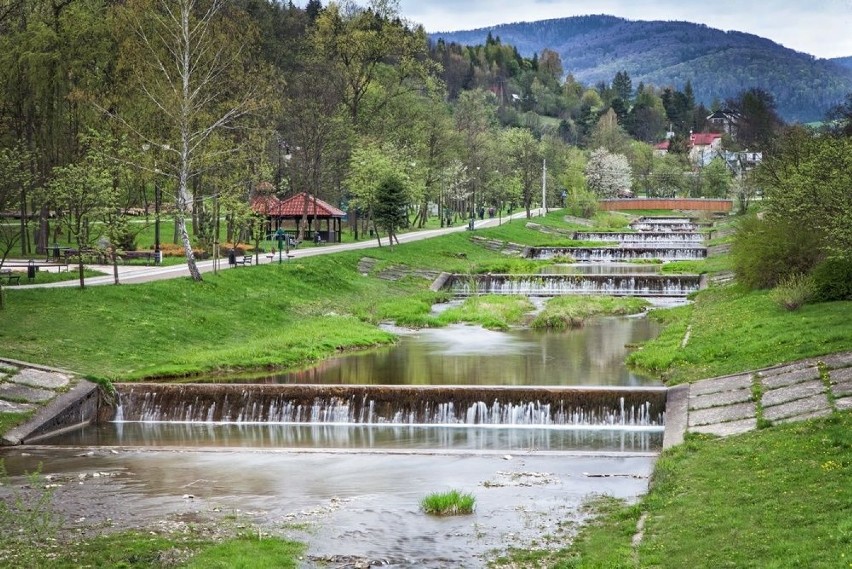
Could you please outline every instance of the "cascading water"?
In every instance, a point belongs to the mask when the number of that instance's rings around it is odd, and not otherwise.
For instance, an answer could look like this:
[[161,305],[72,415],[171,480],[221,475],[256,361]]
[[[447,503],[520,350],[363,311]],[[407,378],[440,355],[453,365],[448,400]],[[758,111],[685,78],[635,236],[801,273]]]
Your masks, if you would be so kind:
[[665,261],[688,260],[698,260],[706,257],[706,248],[700,247],[655,247],[637,246],[633,247],[537,247],[529,249],[528,256],[533,259],[546,260],[562,257],[569,257],[579,262],[621,262],[635,260],[661,260]]
[[574,240],[588,241],[617,242],[623,245],[636,243],[657,246],[663,244],[670,247],[681,245],[700,246],[704,239],[704,235],[696,232],[648,231],[644,232],[575,232],[573,236]]
[[614,427],[661,427],[664,423],[666,390],[662,388],[450,387],[288,385],[116,384],[121,405],[113,417],[105,416],[102,420],[133,422],[348,425],[466,425],[504,427],[571,427],[575,426]]
[[614,296],[682,297],[700,289],[700,275],[673,275],[651,274],[634,275],[626,274],[619,275],[601,274],[548,274],[526,275],[505,274],[493,275],[455,277],[449,280],[446,286],[457,296],[469,296],[475,294],[488,294],[542,296],[558,296],[570,294],[600,294]]
[[630,223],[631,228],[641,232],[695,232],[699,225],[688,218],[645,217],[644,217]]

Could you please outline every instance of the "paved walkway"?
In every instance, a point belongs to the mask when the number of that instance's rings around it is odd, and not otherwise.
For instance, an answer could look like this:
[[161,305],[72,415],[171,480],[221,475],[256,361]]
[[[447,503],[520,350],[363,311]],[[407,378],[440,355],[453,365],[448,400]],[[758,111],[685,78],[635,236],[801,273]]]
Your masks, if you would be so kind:
[[[134,284],[190,276],[186,263],[181,265],[155,266],[119,265],[119,283],[124,284]],[[332,244],[290,250],[290,257],[295,259],[339,252],[374,248],[378,246],[378,239],[370,239],[362,241],[342,244]],[[398,235],[399,244],[413,242],[468,230],[466,223],[457,226],[430,230],[412,231]],[[85,286],[114,285],[113,266],[86,265],[88,268],[106,273],[102,276],[86,278]],[[520,211],[508,217],[479,220],[475,222],[475,229],[494,227],[511,219],[521,219],[526,217],[526,211]],[[51,288],[79,286],[79,279],[36,285],[28,285],[22,282],[20,286],[4,287],[6,291],[27,288]],[[226,259],[197,261],[200,272],[207,273],[217,270],[231,269]],[[278,253],[270,257],[265,254],[259,255],[258,264],[279,263]],[[541,209],[532,210],[533,217],[542,215]],[[381,238],[382,247],[388,245],[387,238]]]
[[28,412],[34,410],[60,393],[67,390],[72,380],[73,374],[58,369],[34,365],[7,359],[0,359],[0,412]]
[[757,428],[760,419],[773,423],[797,421],[829,415],[833,410],[852,410],[852,352],[844,352],[745,373],[702,380],[688,386],[688,432],[707,433],[722,436],[740,434]]

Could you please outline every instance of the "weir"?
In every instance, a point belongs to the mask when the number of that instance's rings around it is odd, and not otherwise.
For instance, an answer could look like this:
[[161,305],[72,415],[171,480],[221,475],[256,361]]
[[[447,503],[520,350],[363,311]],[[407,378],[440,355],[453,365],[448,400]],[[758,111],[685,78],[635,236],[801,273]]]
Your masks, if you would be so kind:
[[644,217],[631,223],[630,227],[641,232],[696,232],[699,225],[688,218],[652,218]]
[[556,427],[661,427],[665,424],[666,387],[633,388],[627,387],[509,387],[333,385],[310,385],[148,384],[116,384],[119,407],[102,407],[99,421],[132,422],[236,423],[241,424],[274,423],[292,424],[405,425],[454,425]]
[[634,232],[599,232],[579,231],[574,233],[573,239],[585,241],[618,242],[624,244],[631,244],[636,243],[656,245],[663,244],[689,244],[695,246],[701,245],[704,239],[704,235],[697,232],[674,232],[656,231]]
[[619,296],[682,297],[700,289],[701,275],[623,274],[619,275],[603,274],[547,274],[527,275],[505,274],[489,274],[472,276],[452,275],[447,281],[446,286],[455,296],[469,296],[475,294],[526,295],[533,296],[558,296],[572,294],[595,294]]
[[700,247],[653,247],[637,246],[633,247],[534,247],[528,248],[527,257],[533,259],[546,260],[561,257],[568,257],[580,262],[621,262],[635,260],[646,260],[657,259],[665,261],[688,260],[696,260],[705,258],[707,254],[706,248]]

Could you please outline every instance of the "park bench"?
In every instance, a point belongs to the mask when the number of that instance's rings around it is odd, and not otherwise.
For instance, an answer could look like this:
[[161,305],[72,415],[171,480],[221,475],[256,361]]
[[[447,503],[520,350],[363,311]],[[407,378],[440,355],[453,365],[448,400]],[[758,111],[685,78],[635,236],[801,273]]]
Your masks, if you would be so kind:
[[8,285],[13,285],[11,284],[20,285],[20,274],[14,273],[9,269],[0,270],[0,281],[4,281]]
[[243,265],[243,266],[252,264],[252,256],[250,255],[243,255],[243,256],[235,258],[235,264],[239,265]]

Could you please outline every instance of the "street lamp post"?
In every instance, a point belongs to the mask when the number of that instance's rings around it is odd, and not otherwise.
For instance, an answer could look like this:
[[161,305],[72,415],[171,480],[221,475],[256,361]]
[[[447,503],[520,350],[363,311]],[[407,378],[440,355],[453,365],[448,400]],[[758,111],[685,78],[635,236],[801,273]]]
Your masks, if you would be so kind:
[[[154,197],[155,215],[155,233],[154,256],[154,264],[159,265],[162,261],[162,256],[160,236],[160,218],[161,196],[161,189],[158,180],[158,176],[161,172],[157,167],[156,147],[155,146],[153,160]],[[148,143],[144,143],[142,146],[143,151],[148,152],[153,147]],[[170,148],[169,144],[158,145],[164,150],[168,151]]]
[[159,265],[162,261],[162,253],[160,245],[160,217],[161,191],[156,176],[156,170],[155,172],[154,186],[155,192],[155,239],[154,262],[155,265]]
[[472,231],[475,229],[476,207],[476,190],[479,183],[479,174],[480,168],[478,165],[476,168],[476,176],[473,187],[471,209],[468,229]]
[[282,251],[284,246],[284,242],[286,238],[285,232],[279,227],[275,233],[275,238],[278,243],[279,261],[280,265],[282,261]]

